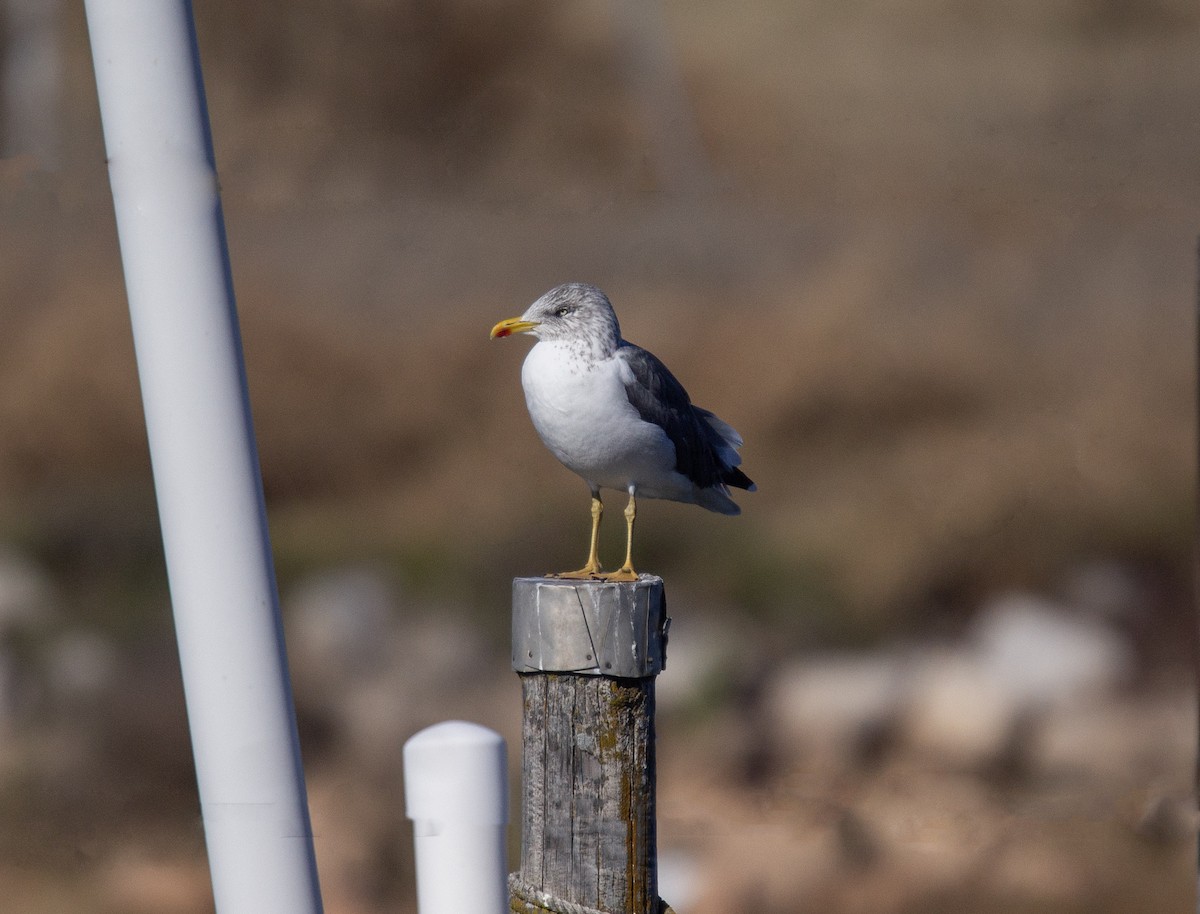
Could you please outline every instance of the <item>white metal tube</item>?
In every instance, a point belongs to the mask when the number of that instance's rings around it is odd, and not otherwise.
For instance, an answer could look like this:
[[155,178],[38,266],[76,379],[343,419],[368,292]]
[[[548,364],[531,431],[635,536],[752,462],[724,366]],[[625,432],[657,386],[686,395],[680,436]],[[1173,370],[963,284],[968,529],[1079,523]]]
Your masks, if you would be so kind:
[[321,904],[256,451],[250,418],[240,340],[190,4],[185,0],[85,0],[169,578],[216,908],[226,914],[316,914]]
[[413,820],[419,914],[501,914],[507,910],[505,827],[508,816],[506,743],[498,733],[476,724],[452,720],[426,728],[409,739],[403,748],[407,816]]

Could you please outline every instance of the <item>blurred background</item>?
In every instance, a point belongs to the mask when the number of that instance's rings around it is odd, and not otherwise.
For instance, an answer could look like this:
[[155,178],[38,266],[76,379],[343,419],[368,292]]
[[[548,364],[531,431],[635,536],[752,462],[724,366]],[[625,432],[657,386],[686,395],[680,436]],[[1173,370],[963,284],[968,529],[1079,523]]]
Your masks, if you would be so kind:
[[[674,623],[659,695],[659,831],[663,895],[680,912],[1179,912],[1195,910],[1192,540],[1195,464],[1195,293],[1200,204],[1200,12],[1191,0],[668,2],[206,0],[196,12],[328,912],[414,911],[410,827],[403,817],[399,746],[422,726],[447,718],[471,719],[504,732],[518,772],[520,689],[507,660],[510,578],[580,564],[589,527],[587,488],[544,449],[526,417],[518,374],[529,340],[488,341],[487,330],[563,280],[593,281],[611,294],[626,336],[662,356],[695,397],[743,432],[745,468],[759,486],[736,519],[653,501],[639,515],[639,568],[665,576]],[[185,914],[212,909],[85,25],[79,3],[2,0],[0,18],[0,878],[9,911]],[[619,562],[622,537],[617,522],[605,527],[601,555]]]

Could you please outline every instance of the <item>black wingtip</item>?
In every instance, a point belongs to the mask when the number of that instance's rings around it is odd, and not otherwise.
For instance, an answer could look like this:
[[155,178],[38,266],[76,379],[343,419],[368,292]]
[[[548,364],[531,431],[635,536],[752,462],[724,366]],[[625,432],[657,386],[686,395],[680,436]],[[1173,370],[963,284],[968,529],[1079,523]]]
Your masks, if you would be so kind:
[[749,491],[756,491],[757,487],[755,483],[738,468],[729,468],[723,473],[722,482],[727,485]]

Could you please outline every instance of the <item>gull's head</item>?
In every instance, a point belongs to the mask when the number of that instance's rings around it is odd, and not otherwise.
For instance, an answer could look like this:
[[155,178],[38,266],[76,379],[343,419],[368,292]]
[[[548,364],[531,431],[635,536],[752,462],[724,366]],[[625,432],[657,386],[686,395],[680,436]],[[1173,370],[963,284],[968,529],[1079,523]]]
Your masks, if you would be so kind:
[[620,342],[620,328],[614,311],[606,295],[597,287],[582,283],[567,283],[550,290],[533,303],[520,317],[503,320],[491,329],[491,338],[505,337],[517,333],[530,333],[540,340],[577,342],[603,354],[611,353]]

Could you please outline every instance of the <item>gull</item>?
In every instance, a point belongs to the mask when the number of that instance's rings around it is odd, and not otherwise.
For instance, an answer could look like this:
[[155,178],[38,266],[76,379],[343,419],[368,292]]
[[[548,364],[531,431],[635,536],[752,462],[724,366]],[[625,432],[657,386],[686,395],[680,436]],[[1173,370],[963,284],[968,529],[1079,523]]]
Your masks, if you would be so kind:
[[[724,515],[740,514],[728,486],[754,491],[757,486],[739,469],[742,438],[731,426],[707,410],[694,406],[682,385],[655,355],[623,339],[610,299],[597,287],[582,283],[566,283],[543,294],[521,316],[500,321],[490,330],[492,339],[523,333],[538,339],[523,363],[521,378],[530,417],[542,441],[564,466],[583,478],[591,490],[591,535],[587,561],[581,569],[548,576],[611,581],[637,581],[632,559],[637,496],[694,504]],[[599,529],[603,510],[601,488],[628,492],[625,564],[615,572],[604,574],[598,558]]]

